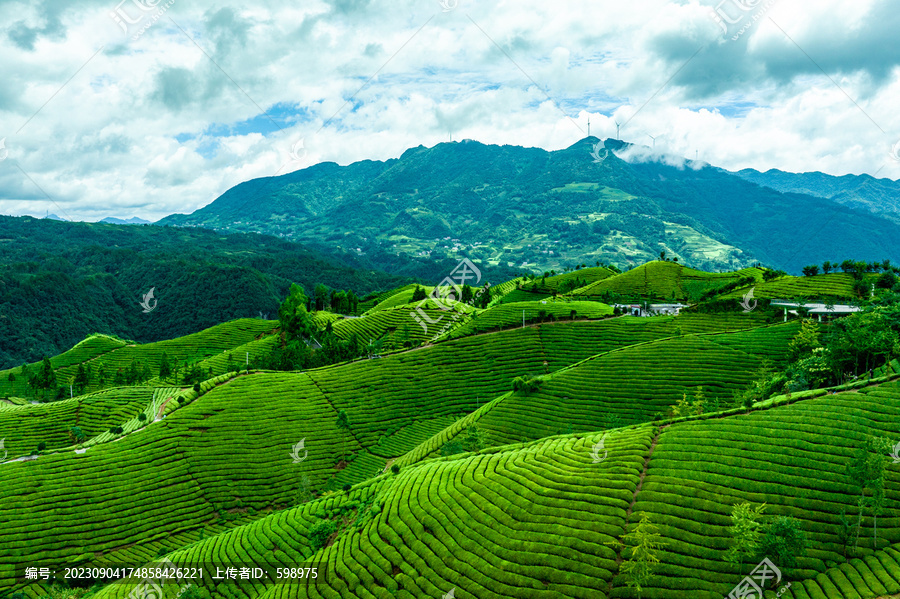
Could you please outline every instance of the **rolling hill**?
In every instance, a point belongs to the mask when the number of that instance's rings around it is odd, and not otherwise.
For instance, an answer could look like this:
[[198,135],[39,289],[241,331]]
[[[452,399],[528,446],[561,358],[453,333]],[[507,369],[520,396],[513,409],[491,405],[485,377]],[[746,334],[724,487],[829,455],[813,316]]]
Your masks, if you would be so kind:
[[[288,371],[258,370],[254,361],[282,344],[276,320],[239,319],[171,340],[140,344],[94,334],[49,361],[61,380],[90,364],[92,372],[128,370],[135,360],[150,367],[152,377],[129,384],[90,382],[80,395],[48,403],[32,403],[17,368],[0,373],[0,477],[0,596],[30,599],[134,599],[143,578],[159,585],[158,599],[180,596],[193,586],[197,599],[329,597],[638,598],[624,565],[633,551],[626,547],[648,515],[664,543],[640,597],[717,599],[728,594],[747,570],[724,559],[730,545],[731,507],[743,501],[766,505],[766,517],[791,516],[809,543],[795,565],[783,567],[782,598],[871,599],[900,591],[900,473],[889,464],[884,473],[884,508],[876,522],[869,510],[861,515],[858,549],[848,552],[842,523],[858,504],[860,493],[847,466],[871,434],[900,442],[900,363],[843,386],[743,399],[764,373],[787,366],[803,329],[800,320],[770,323],[766,311],[684,312],[677,316],[613,317],[608,304],[561,295],[531,302],[501,301],[532,282],[516,279],[497,285],[498,297],[485,309],[466,306],[449,334],[432,341],[414,336],[409,348],[395,342],[404,325],[413,325],[410,286],[400,286],[372,297],[361,318],[314,312],[315,321],[339,337],[381,337],[390,351],[317,368]],[[182,567],[316,568],[317,580],[259,584],[206,577],[190,581],[138,576],[111,584],[93,575],[69,589],[21,577],[25,567],[137,567],[162,561]],[[692,295],[748,278],[754,285],[787,284],[788,277],[761,284],[762,269],[707,273],[657,260],[625,273],[600,273],[581,290],[603,284],[610,293]],[[197,384],[156,376],[162,354],[201,373]],[[800,278],[824,288],[841,287],[845,274]],[[577,281],[577,271],[551,282]]]

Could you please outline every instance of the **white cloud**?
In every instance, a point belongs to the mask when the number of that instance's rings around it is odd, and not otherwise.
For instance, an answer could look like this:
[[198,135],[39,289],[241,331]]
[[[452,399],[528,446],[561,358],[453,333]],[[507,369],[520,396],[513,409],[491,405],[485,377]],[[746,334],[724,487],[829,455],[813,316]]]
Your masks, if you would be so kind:
[[[178,0],[136,41],[129,41],[110,16],[116,1],[0,3],[0,78],[0,138],[5,137],[10,158],[0,164],[0,213],[12,214],[54,212],[92,221],[111,214],[156,219],[170,213],[193,211],[245,179],[288,172],[319,161],[348,162],[398,157],[406,148],[461,138],[550,149],[565,148],[585,135],[589,117],[593,135],[614,138],[617,119],[624,140],[648,146],[657,135],[655,151],[633,150],[644,159],[663,154],[699,159],[729,169],[752,168],[900,176],[900,164],[889,160],[890,147],[900,139],[900,117],[895,110],[900,84],[900,47],[893,43],[900,17],[887,0],[861,2],[780,0],[736,42],[721,35],[711,17],[711,0],[649,1],[636,11],[611,0],[593,3],[522,0],[486,4],[460,0],[454,10],[443,13],[439,4],[407,1],[385,6],[363,0],[333,0],[286,6],[251,0],[239,3]],[[307,150],[303,162],[290,161],[289,151],[301,137]],[[121,6],[135,15],[135,5],[129,0]]]

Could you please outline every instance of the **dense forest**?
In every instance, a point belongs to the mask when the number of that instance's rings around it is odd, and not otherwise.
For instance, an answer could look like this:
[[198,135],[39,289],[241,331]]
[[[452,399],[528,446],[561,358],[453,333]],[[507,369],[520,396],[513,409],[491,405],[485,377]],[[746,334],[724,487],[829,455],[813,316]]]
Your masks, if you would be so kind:
[[[276,317],[278,306],[294,282],[312,295],[317,285],[331,289],[348,290],[359,296],[409,283],[411,278],[356,268],[341,259],[277,238],[254,234],[224,235],[203,229],[75,223],[28,218],[0,217],[0,368],[8,368],[62,352],[91,333],[108,333],[142,342],[173,338],[240,317]],[[145,294],[154,291],[142,307]]]

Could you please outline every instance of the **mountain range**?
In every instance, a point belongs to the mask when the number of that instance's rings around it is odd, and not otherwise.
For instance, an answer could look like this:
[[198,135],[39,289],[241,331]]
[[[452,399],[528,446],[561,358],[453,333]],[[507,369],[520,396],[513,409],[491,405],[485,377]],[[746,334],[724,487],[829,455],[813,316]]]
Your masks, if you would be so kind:
[[[764,186],[745,173],[739,175],[704,163],[655,154],[647,147],[589,137],[559,151],[465,141],[410,148],[398,158],[382,161],[363,160],[346,166],[325,162],[281,176],[250,180],[235,186],[208,205],[188,215],[169,215],[158,224],[265,233],[299,241],[321,249],[335,248],[364,257],[375,267],[393,273],[400,259],[469,257],[476,262],[537,272],[594,263],[612,263],[624,268],[657,257],[662,252],[691,266],[711,270],[738,269],[758,262],[797,273],[804,265],[829,260],[900,260],[900,228],[885,208],[876,213],[852,197],[852,185],[846,183],[842,198],[824,197],[825,191],[796,185],[773,190],[775,176]],[[896,184],[877,186],[897,204]]]
[[829,199],[843,205],[871,212],[900,223],[900,182],[885,178],[878,179],[869,175],[851,175],[835,176],[819,172],[799,173],[792,173],[774,169],[762,172],[751,169],[744,169],[734,174],[748,181],[786,193],[799,193]]

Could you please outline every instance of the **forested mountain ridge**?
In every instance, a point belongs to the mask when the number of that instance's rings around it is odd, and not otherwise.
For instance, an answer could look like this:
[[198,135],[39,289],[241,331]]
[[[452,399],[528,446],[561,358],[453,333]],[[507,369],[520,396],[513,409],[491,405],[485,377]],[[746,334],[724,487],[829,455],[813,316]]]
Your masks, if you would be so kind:
[[[168,227],[95,224],[0,216],[0,369],[58,353],[92,333],[107,333],[146,342],[178,337],[237,317],[273,316],[292,282],[300,284],[311,294],[317,284],[354,291],[358,296],[408,283],[413,279],[368,269],[291,242],[267,236],[251,234],[224,235],[211,231]],[[147,313],[141,303],[151,288],[154,294],[146,299]]]
[[365,257],[380,268],[394,272],[393,262],[404,257],[458,258],[464,255],[480,257],[491,264],[539,271],[600,262],[629,267],[655,257],[662,251],[694,267],[710,270],[738,268],[761,262],[793,272],[826,256],[853,255],[863,259],[900,259],[900,226],[884,218],[811,195],[781,193],[709,165],[647,154],[648,149],[613,140],[586,138],[565,149],[549,152],[538,148],[486,145],[472,140],[411,148],[398,158],[380,162],[368,160],[344,166],[326,162],[282,176],[248,181],[229,190],[212,203],[189,215],[170,215],[161,224],[266,232],[321,247],[336,247]]
[[830,199],[838,203],[868,211],[885,217],[896,222],[900,222],[900,182],[885,178],[876,178],[867,174],[835,176],[820,172],[794,173],[773,169],[763,172],[752,169],[744,169],[733,174],[746,180],[786,193],[800,193]]

